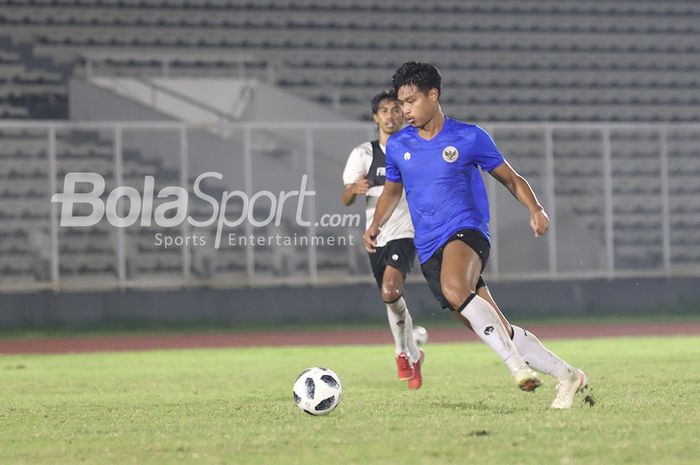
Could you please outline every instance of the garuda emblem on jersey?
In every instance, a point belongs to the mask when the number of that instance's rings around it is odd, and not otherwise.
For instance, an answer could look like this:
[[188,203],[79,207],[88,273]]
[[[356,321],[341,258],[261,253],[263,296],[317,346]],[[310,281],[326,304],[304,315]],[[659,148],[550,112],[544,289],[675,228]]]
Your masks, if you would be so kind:
[[458,159],[459,155],[458,149],[452,146],[447,146],[449,147],[444,148],[442,154],[443,159],[447,162],[450,163],[454,162]]

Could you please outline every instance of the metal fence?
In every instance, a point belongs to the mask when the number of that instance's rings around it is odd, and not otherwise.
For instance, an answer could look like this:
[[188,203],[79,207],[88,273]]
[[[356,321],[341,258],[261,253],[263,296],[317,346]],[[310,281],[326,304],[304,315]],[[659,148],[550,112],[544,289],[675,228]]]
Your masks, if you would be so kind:
[[[358,123],[249,123],[194,126],[165,122],[44,122],[0,121],[0,220],[3,245],[0,249],[0,289],[4,291],[213,286],[315,285],[371,282],[369,269],[360,241],[365,218],[361,201],[348,210],[341,205],[341,172],[352,147],[375,136],[372,125]],[[489,176],[485,176],[491,202],[492,255],[486,274],[490,280],[576,279],[646,276],[700,276],[700,124],[526,124],[483,123],[513,166],[529,180],[552,219],[551,231],[542,239],[532,239],[526,211]],[[111,222],[108,213],[93,227],[61,227],[61,203],[51,201],[52,194],[63,193],[67,173],[94,172],[105,180],[105,190],[98,196],[102,204],[115,207]],[[155,225],[158,208],[171,199],[174,186],[185,188],[184,212],[195,221],[178,221],[164,214],[162,222],[176,226]],[[221,173],[221,179],[206,175],[199,189],[210,197],[195,195],[194,182],[204,173]],[[74,205],[75,216],[90,214],[85,203]],[[299,205],[304,185],[311,194]],[[177,196],[170,213],[184,204]],[[409,279],[422,280],[414,271]],[[240,241],[231,246],[231,234]],[[194,235],[203,239],[186,241]],[[216,219],[204,227],[207,218]]]

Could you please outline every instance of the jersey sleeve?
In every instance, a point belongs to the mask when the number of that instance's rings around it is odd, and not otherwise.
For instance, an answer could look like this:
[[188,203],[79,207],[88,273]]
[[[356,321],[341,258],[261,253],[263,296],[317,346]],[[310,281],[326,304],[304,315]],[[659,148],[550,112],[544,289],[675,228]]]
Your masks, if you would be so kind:
[[366,177],[367,174],[365,164],[362,158],[364,153],[364,150],[362,146],[358,146],[352,150],[347,160],[342,176],[343,184],[347,185],[356,183],[360,179]]
[[490,136],[485,130],[478,126],[475,126],[475,142],[474,146],[475,154],[475,160],[480,167],[486,172],[490,172],[502,165],[505,161],[503,156]]
[[396,158],[396,153],[399,149],[398,145],[395,140],[390,137],[387,142],[386,147],[386,168],[385,172],[386,180],[390,182],[397,183],[401,183],[402,179],[400,171],[398,166],[395,162]]

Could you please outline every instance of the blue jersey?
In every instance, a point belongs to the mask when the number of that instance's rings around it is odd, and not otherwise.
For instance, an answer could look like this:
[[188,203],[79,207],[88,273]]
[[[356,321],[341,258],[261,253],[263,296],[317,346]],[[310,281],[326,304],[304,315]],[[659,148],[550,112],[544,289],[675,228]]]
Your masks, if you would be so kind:
[[492,139],[483,129],[477,126],[446,118],[442,129],[430,141],[419,137],[416,127],[408,126],[390,137],[386,146],[386,181],[403,183],[415,232],[414,240],[420,262],[425,263],[456,232],[462,229],[477,229],[489,241],[489,207],[487,194],[479,167],[488,173],[506,162]]

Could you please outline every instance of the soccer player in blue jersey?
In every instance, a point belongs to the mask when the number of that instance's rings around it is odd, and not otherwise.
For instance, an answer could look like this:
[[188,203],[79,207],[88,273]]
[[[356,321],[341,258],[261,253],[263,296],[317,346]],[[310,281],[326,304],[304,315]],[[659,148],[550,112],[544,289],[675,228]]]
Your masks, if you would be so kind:
[[489,173],[508,189],[530,212],[530,225],[536,237],[545,234],[549,226],[549,218],[526,180],[516,172],[504,158],[489,135],[480,127],[447,118],[440,108],[441,77],[436,67],[427,63],[408,62],[401,66],[393,76],[393,87],[409,125],[389,138],[386,147],[386,180],[383,192],[377,204],[373,222],[366,231],[363,239],[368,252],[375,251],[377,235],[396,207],[404,189],[415,230],[414,240],[423,273],[436,299],[500,356],[512,373],[518,386],[525,391],[534,391],[542,383],[533,369],[554,376],[559,380],[557,395],[551,408],[563,409],[571,407],[576,393],[587,387],[586,375],[546,349],[532,333],[509,323],[498,308],[481,276],[489,255],[489,204],[480,169]]

